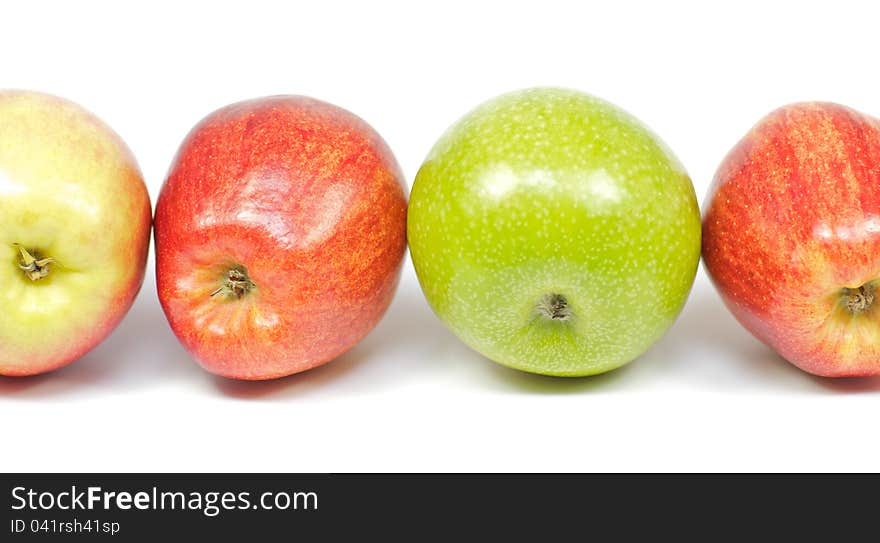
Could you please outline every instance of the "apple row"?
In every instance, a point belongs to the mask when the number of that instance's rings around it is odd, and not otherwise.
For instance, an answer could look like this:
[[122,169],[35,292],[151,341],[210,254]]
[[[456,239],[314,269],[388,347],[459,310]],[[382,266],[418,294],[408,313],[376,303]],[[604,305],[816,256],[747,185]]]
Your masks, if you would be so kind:
[[329,362],[358,343],[379,321],[394,296],[407,244],[423,294],[436,314],[467,345],[492,360],[523,371],[560,376],[587,376],[612,370],[638,357],[663,335],[686,303],[701,256],[722,300],[744,327],[800,369],[823,377],[880,375],[880,121],[840,105],[814,102],[784,106],[759,121],[728,154],[717,171],[701,215],[691,178],[666,145],[637,119],[606,101],[574,90],[535,88],[506,94],[482,104],[457,121],[435,144],[416,175],[408,201],[404,176],[388,145],[364,120],[334,105],[301,96],[278,96],[236,103],[209,114],[184,139],[164,180],[154,213],[136,158],[110,127],[77,105],[60,98],[30,91],[0,91],[0,246],[4,309],[0,315],[0,376],[25,376],[48,372],[76,360],[100,343],[126,315],[143,281],[152,229],[155,241],[157,293],[171,329],[192,357],[209,372],[235,379],[260,380],[290,375]]

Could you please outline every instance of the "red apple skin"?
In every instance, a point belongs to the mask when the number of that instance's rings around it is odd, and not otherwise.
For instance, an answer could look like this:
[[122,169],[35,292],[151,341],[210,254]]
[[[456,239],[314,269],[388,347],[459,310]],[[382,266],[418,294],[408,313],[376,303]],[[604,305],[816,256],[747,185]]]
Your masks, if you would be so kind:
[[[159,195],[155,219],[157,291],[171,328],[191,355],[208,371],[230,378],[253,380],[276,378],[304,371],[332,360],[360,341],[377,323],[389,305],[396,288],[406,244],[406,195],[402,173],[390,150],[378,134],[360,118],[333,105],[305,97],[279,96],[243,102],[215,111],[194,128],[182,144]],[[244,266],[255,287],[241,297],[211,294],[222,284],[231,266]]]
[[856,289],[880,278],[880,121],[838,104],[827,103],[798,103],[778,109],[763,119],[737,144],[720,165],[708,197],[703,220],[703,259],[710,275],[728,308],[745,328],[793,364],[810,373],[822,376],[867,376],[880,374],[880,289],[875,303],[857,314],[846,309],[846,289]]

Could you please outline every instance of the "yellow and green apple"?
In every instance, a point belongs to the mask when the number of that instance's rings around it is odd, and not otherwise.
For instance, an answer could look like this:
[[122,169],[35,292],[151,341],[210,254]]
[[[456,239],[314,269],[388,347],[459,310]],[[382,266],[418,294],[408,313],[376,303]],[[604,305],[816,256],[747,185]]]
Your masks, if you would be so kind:
[[585,376],[609,371],[636,359],[663,335],[681,310],[692,285],[700,255],[701,222],[694,189],[687,172],[662,141],[634,117],[601,99],[572,90],[537,88],[506,94],[481,105],[454,124],[433,147],[418,173],[412,190],[408,220],[408,235],[412,258],[422,288],[435,313],[469,346],[498,363],[528,372],[560,376]]
[[77,105],[57,97],[25,91],[0,91],[0,286],[0,375],[23,376],[51,371],[77,359],[101,342],[124,317],[143,281],[152,218],[148,194],[134,157],[121,139],[101,121]]

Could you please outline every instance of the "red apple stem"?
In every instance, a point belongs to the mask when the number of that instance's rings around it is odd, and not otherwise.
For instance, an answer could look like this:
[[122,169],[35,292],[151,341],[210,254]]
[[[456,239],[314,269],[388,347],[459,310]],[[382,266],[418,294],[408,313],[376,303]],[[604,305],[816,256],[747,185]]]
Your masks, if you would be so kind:
[[223,293],[226,297],[232,297],[240,299],[253,289],[255,285],[249,277],[245,268],[238,266],[232,268],[227,271],[226,276],[220,287],[213,291],[209,296],[213,297]]
[[18,244],[13,244],[19,251],[19,259],[18,266],[31,281],[37,281],[48,276],[50,269],[50,265],[56,261],[51,257],[43,257],[37,250],[29,250]]
[[855,289],[844,288],[842,297],[845,306],[849,312],[855,315],[862,314],[869,310],[873,304],[875,297],[875,286],[869,282]]
[[547,293],[541,297],[536,308],[539,314],[546,319],[553,321],[569,321],[572,317],[572,310],[566,298],[562,295],[555,293]]

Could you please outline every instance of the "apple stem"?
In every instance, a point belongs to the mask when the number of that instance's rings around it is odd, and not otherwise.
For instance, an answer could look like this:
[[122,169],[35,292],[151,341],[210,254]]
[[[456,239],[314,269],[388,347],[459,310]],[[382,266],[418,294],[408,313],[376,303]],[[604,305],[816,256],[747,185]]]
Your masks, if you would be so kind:
[[855,289],[847,288],[843,288],[843,301],[845,306],[850,313],[857,315],[864,313],[872,306],[875,298],[875,288],[871,283],[867,283]]
[[240,299],[256,286],[249,277],[245,268],[240,266],[231,268],[227,271],[226,276],[221,286],[212,292],[209,296],[214,297],[222,293],[229,297]]
[[540,315],[548,320],[557,321],[567,321],[571,319],[572,315],[571,308],[566,298],[560,294],[552,293],[548,293],[541,297],[537,305],[537,310]]
[[18,266],[30,280],[35,281],[39,280],[48,276],[50,269],[50,265],[56,261],[51,257],[42,257],[37,250],[29,250],[18,244],[13,244],[19,251],[19,259]]

